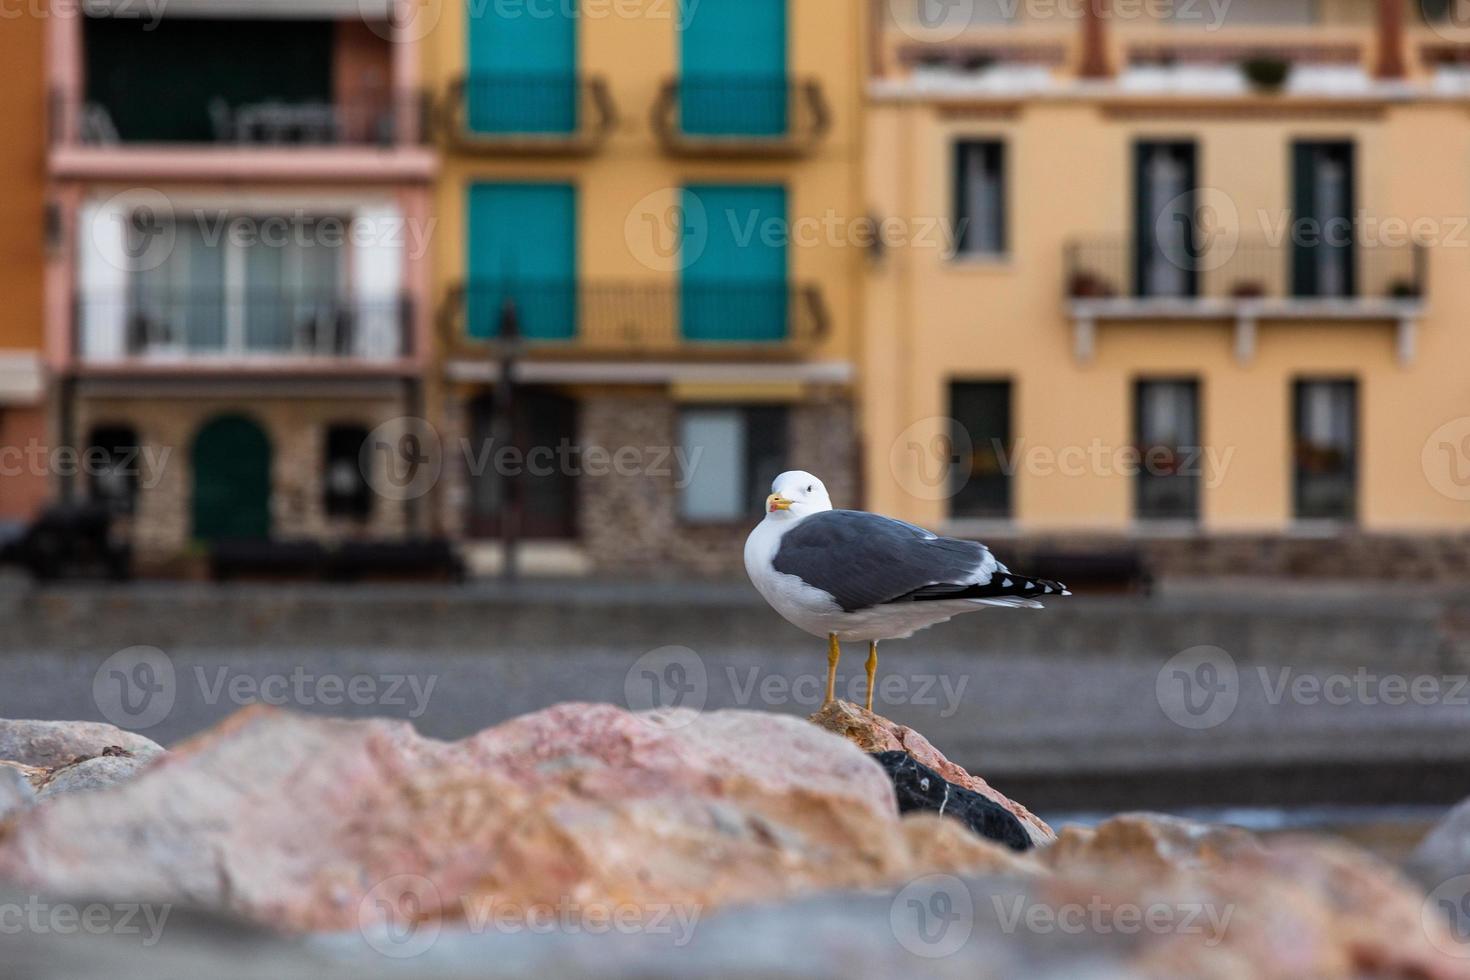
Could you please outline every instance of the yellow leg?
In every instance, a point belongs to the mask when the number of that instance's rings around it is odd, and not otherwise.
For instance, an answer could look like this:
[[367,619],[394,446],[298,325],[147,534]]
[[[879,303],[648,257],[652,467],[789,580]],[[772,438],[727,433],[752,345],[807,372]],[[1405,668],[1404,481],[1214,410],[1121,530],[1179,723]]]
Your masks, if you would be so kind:
[[835,700],[836,673],[840,654],[840,647],[836,633],[829,634],[828,673],[826,695],[823,707]]
[[866,663],[867,677],[866,709],[872,712],[874,695],[875,679],[878,662],[876,641],[870,641],[870,652]]

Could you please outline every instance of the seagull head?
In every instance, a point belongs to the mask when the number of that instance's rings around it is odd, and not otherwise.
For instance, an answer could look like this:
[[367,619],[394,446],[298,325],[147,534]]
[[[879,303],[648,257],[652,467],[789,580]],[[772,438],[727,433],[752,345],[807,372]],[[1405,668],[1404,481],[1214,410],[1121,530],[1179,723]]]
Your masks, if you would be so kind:
[[766,520],[792,520],[833,509],[828,493],[821,480],[803,471],[790,471],[780,475],[773,481],[772,492],[766,500]]

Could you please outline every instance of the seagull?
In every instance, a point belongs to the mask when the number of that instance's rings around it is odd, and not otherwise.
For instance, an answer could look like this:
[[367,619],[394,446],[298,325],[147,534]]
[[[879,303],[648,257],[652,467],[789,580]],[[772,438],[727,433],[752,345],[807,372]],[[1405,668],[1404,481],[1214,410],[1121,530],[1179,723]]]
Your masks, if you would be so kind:
[[756,589],[781,616],[804,631],[828,639],[828,677],[824,706],[835,700],[836,672],[842,641],[868,641],[866,709],[872,711],[878,640],[905,638],[917,631],[985,607],[1042,608],[1041,597],[1072,595],[1061,583],[1013,573],[982,544],[940,536],[912,524],[866,512],[834,509],[823,481],[804,471],[789,471],[777,477],[765,502],[765,517],[748,536],[744,553],[745,568]]

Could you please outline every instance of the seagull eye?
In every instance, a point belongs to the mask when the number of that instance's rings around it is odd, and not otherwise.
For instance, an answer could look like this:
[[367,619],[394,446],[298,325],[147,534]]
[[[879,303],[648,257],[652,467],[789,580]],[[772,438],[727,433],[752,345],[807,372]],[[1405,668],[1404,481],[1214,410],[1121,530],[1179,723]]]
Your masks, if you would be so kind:
[[805,490],[806,493],[811,493],[815,490],[813,486],[808,486]]

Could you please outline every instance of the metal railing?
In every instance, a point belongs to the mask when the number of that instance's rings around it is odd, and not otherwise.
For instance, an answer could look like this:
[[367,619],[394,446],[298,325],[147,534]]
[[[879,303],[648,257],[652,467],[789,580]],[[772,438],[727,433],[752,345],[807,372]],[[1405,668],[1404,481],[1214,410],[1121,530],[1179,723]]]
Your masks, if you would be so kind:
[[450,351],[489,346],[501,339],[501,325],[508,304],[514,308],[519,339],[541,351],[617,354],[659,353],[664,354],[768,351],[793,353],[808,349],[827,333],[830,319],[818,287],[755,281],[673,284],[648,284],[550,281],[506,283],[473,280],[452,289],[441,313],[441,328]]
[[325,358],[389,360],[412,355],[412,302],[405,296],[371,299],[345,298],[329,294],[270,291],[171,290],[142,287],[134,290],[82,293],[75,300],[76,349],[83,361],[138,358]]
[[693,155],[796,155],[811,151],[824,139],[831,126],[831,113],[819,82],[811,79],[762,79],[733,76],[683,77],[665,82],[653,112],[654,129],[669,152]]
[[1064,293],[1071,300],[1266,300],[1270,299],[1415,300],[1423,297],[1427,288],[1424,246],[1413,243],[1356,242],[1337,246],[1321,244],[1301,248],[1289,240],[1274,242],[1219,236],[1199,248],[1180,242],[1166,248],[1147,248],[1140,262],[1138,243],[1127,237],[1102,237],[1073,240],[1066,245]]
[[97,101],[65,97],[54,91],[51,97],[51,140],[56,145],[106,146],[148,144],[272,147],[289,146],[389,146],[401,143],[420,143],[424,137],[425,97],[420,93],[404,96],[390,94],[346,100],[262,100],[244,103],[202,93],[196,105],[182,117],[147,111],[144,107],[107,105]]
[[462,148],[491,150],[499,152],[590,152],[604,141],[616,122],[616,111],[606,82],[601,77],[582,77],[559,73],[522,74],[476,73],[456,79],[449,88],[442,116],[447,137]]

